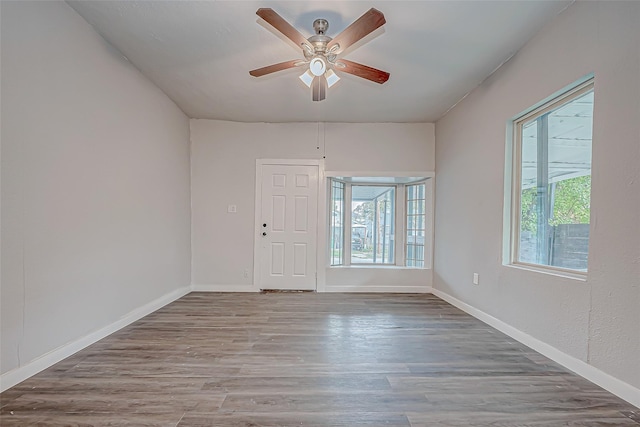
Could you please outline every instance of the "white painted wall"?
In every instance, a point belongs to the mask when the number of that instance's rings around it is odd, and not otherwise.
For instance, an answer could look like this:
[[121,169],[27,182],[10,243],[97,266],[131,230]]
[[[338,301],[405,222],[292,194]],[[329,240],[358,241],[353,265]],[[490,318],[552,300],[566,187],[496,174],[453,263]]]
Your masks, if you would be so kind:
[[[322,159],[326,154],[325,171],[355,171],[380,172],[403,171],[432,171],[434,167],[434,124],[404,124],[288,123],[284,124],[244,123],[207,120],[191,120],[192,180],[192,280],[195,289],[238,291],[252,291],[254,233],[255,183],[256,159]],[[394,280],[390,280],[387,272],[359,268],[350,271],[327,269],[327,286],[349,286],[353,291],[369,286],[412,286],[425,291],[430,284],[431,270],[392,270]],[[229,204],[237,205],[237,213],[226,213]],[[250,272],[249,277],[242,277],[245,269]]]
[[[515,56],[436,124],[436,162],[438,177],[436,184],[436,226],[434,288],[455,298],[619,380],[628,400],[640,404],[640,195],[640,11],[639,2],[577,2],[548,25]],[[506,122],[520,112],[590,72],[595,72],[595,95],[591,234],[588,279],[584,282],[502,266],[503,188]],[[472,272],[480,272],[480,286],[472,285]]]
[[117,322],[155,300],[175,293],[190,284],[190,234],[189,125],[187,117],[159,90],[102,39],[64,2],[1,2],[2,181],[1,373],[12,373],[40,357]]

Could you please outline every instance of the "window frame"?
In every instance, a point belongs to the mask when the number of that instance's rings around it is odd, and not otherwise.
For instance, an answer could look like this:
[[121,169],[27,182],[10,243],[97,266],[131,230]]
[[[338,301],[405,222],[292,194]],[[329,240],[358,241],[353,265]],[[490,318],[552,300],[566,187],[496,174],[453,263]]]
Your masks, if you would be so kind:
[[586,271],[556,266],[519,261],[520,248],[521,218],[522,152],[522,132],[524,125],[537,118],[556,110],[589,92],[594,90],[594,75],[590,74],[540,102],[524,112],[511,119],[507,124],[507,139],[505,172],[504,237],[503,265],[575,279],[585,280],[588,273],[588,265]]
[[[433,263],[433,252],[432,248],[433,238],[434,205],[433,190],[435,176],[434,172],[390,172],[381,174],[373,172],[351,172],[332,171],[324,173],[327,180],[327,188],[331,189],[333,180],[344,183],[344,205],[349,207],[349,213],[345,207],[343,231],[344,240],[351,235],[351,228],[352,222],[350,212],[352,193],[351,189],[352,185],[376,186],[395,186],[395,204],[394,263],[359,263],[351,264],[351,238],[347,243],[343,242],[344,247],[342,264],[335,264],[327,263],[327,268],[393,268],[423,270],[431,270]],[[406,247],[407,219],[406,212],[407,194],[407,185],[425,184],[425,226],[424,263],[423,267],[406,266]],[[328,221],[327,236],[331,234],[331,225]],[[327,243],[329,255],[331,250],[330,239]],[[327,216],[331,217],[332,206],[329,207]],[[372,178],[380,180],[371,183]]]
[[[328,228],[329,242],[328,240],[329,252],[328,257],[330,266],[340,266],[344,264],[344,253],[345,249],[344,245],[345,219],[345,182],[338,180],[329,180],[329,224]],[[338,263],[334,264],[335,257],[333,251],[335,250],[333,244],[335,236],[331,232],[335,224],[335,219],[333,215],[334,201],[336,200],[334,197],[334,193],[336,189],[340,190],[342,193],[340,201],[342,209],[340,219],[342,228],[341,233],[341,247],[339,249]]]
[[[405,207],[404,220],[405,218],[404,235],[404,266],[408,268],[426,268],[427,262],[427,245],[429,229],[429,226],[427,222],[428,217],[427,212],[427,203],[428,189],[426,180],[415,182],[406,184],[404,189],[405,193],[404,203]],[[424,234],[423,238],[422,251],[423,253],[422,266],[408,266],[409,258],[408,259],[409,246],[408,240],[409,224],[409,216],[415,217],[422,216],[423,229],[413,228],[410,230],[417,231],[421,230]],[[417,214],[409,213],[409,202],[424,201],[424,212]],[[424,186],[424,193],[422,199],[418,198],[409,199],[409,193],[410,187],[413,187]],[[413,248],[414,253],[419,245],[418,246],[414,241]],[[420,262],[415,256],[410,259],[414,262]]]

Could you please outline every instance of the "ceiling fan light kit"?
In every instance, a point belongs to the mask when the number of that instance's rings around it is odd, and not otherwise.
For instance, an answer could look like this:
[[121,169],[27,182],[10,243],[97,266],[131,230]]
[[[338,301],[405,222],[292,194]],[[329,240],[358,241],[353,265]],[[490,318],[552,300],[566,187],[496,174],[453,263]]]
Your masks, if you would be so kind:
[[326,19],[316,19],[313,23],[315,34],[307,39],[271,8],[261,8],[255,13],[284,35],[302,48],[304,60],[293,60],[271,65],[250,71],[250,75],[258,77],[294,67],[307,66],[306,70],[299,78],[307,87],[311,88],[313,101],[320,101],[326,99],[326,89],[331,87],[341,79],[335,71],[336,70],[357,76],[377,83],[382,84],[388,80],[390,73],[340,58],[339,55],[349,47],[386,23],[383,13],[373,8],[359,18],[333,39],[325,34],[330,25]]

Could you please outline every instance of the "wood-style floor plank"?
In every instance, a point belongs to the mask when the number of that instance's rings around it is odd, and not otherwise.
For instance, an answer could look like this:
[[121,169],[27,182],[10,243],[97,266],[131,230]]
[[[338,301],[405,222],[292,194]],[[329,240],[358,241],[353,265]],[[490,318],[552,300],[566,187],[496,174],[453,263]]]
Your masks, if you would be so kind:
[[275,293],[259,294],[192,293],[119,331],[20,384],[0,395],[0,426],[230,426],[519,426],[542,427],[569,426],[640,426],[639,410],[432,295]]

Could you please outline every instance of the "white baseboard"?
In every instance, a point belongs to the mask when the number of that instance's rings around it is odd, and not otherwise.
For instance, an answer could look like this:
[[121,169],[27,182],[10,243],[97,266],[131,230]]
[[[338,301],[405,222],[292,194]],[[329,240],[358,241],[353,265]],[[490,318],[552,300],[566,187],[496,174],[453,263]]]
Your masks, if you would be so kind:
[[433,289],[432,293],[447,302],[529,347],[577,374],[621,398],[635,406],[640,408],[640,389],[622,381],[608,374],[581,360],[567,354],[550,345],[531,336],[484,312],[437,289]]
[[348,285],[346,286],[325,286],[324,292],[347,293],[431,293],[433,288],[426,286],[362,286]]
[[[352,293],[431,293],[432,288],[428,286],[357,286],[353,285],[337,286],[325,286],[323,290],[317,292]],[[251,285],[233,284],[191,284],[191,292],[259,292],[260,290]]]
[[145,316],[182,297],[190,292],[190,287],[187,286],[168,293],[145,305],[135,309],[115,322],[76,340],[53,350],[31,361],[24,365],[5,373],[0,376],[0,392],[4,391],[81,350]]
[[191,284],[191,292],[257,292],[260,290],[253,287],[253,285],[237,284]]

